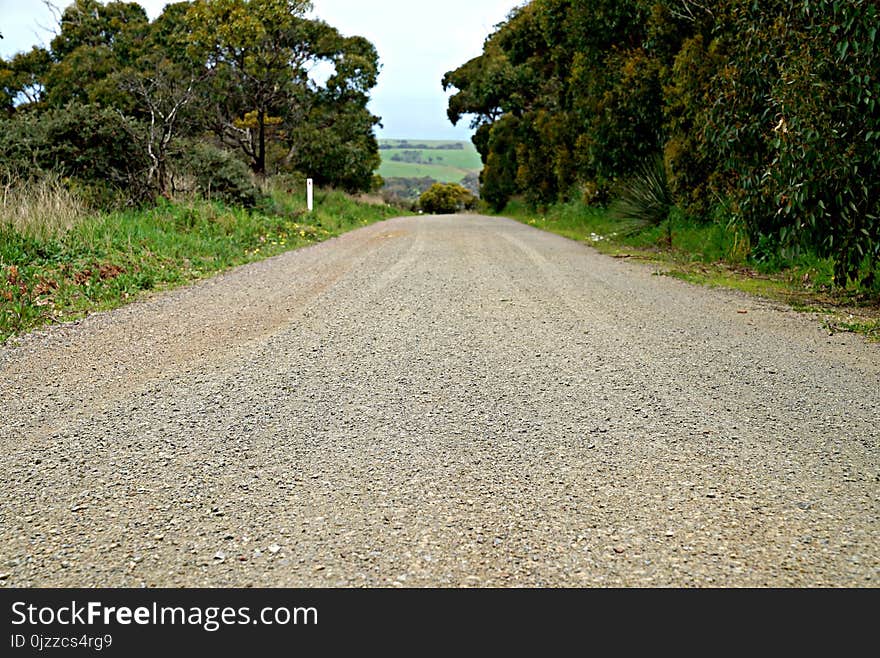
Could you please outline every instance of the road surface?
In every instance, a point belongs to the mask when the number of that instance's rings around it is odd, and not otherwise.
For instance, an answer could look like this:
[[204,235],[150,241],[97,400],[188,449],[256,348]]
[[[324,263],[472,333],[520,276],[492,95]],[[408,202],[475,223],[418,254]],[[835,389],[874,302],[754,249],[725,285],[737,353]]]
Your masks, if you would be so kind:
[[0,585],[12,586],[880,586],[880,458],[880,348],[854,335],[827,335],[816,320],[741,294],[690,286],[640,265],[607,258],[580,244],[501,218],[460,216],[395,219],[70,325],[34,334],[0,350],[0,491]]

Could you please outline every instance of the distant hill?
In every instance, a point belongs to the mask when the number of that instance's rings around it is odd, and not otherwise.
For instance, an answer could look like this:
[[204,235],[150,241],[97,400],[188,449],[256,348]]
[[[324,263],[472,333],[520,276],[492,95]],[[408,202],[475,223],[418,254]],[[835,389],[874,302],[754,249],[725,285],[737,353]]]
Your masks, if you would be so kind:
[[382,163],[377,173],[386,180],[386,189],[402,198],[414,198],[434,182],[461,183],[473,191],[478,192],[478,175],[482,168],[481,158],[473,144],[469,141],[409,139],[402,140],[382,139],[379,144]]

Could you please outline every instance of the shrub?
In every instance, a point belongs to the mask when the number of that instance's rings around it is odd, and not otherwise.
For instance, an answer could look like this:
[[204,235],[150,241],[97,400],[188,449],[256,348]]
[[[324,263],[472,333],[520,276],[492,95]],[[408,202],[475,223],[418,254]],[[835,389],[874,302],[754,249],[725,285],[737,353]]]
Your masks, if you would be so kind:
[[198,192],[208,198],[218,199],[228,204],[251,208],[257,205],[261,198],[261,194],[255,185],[249,167],[232,153],[203,142],[196,142],[185,147],[179,159],[179,169],[194,179]]
[[[619,197],[611,206],[610,211],[611,217],[621,222],[624,230],[635,231],[651,226],[658,226],[667,220],[673,205],[663,160],[658,154],[644,161],[634,175],[621,184],[618,191]],[[671,244],[671,232],[666,237]]]
[[395,199],[410,202],[417,202],[419,197],[433,185],[437,181],[430,177],[415,177],[411,178],[393,177],[384,181],[384,186],[382,190],[383,198],[388,202],[393,202]]
[[458,184],[435,183],[425,192],[421,196],[419,200],[420,207],[424,212],[432,214],[452,214],[467,209],[473,209],[476,205],[476,197],[465,188]]
[[722,166],[735,174],[727,191],[735,203],[734,216],[747,229],[754,243],[766,246],[758,255],[769,260],[774,252],[796,252],[802,249],[835,258],[835,281],[842,286],[852,279],[870,285],[880,261],[880,153],[877,146],[880,135],[880,113],[876,104],[880,89],[877,25],[880,15],[876,3],[859,0],[822,0],[795,6],[778,0],[734,15],[735,36],[727,46],[732,64],[716,75],[715,101],[708,118],[710,140],[720,156]]
[[38,179],[49,173],[55,173],[66,179],[71,179],[81,196],[97,205],[107,205],[120,197],[129,202],[140,202],[150,198],[151,190],[148,179],[149,164],[146,155],[131,136],[142,127],[114,111],[96,106],[73,103],[62,109],[54,109],[38,115],[29,113],[4,122],[0,129],[0,161],[3,165],[5,175],[25,180]]
[[717,147],[707,141],[704,128],[708,123],[708,113],[712,107],[705,100],[713,78],[725,63],[717,42],[710,42],[700,33],[683,42],[671,66],[666,70],[667,76],[664,92],[664,109],[666,141],[664,151],[671,192],[676,202],[692,217],[707,220],[711,212],[713,184],[718,177]]

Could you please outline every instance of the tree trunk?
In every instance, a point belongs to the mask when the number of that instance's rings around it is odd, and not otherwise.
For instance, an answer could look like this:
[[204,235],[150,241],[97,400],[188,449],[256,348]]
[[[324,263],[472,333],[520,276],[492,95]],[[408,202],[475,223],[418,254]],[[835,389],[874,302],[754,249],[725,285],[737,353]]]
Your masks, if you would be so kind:
[[168,173],[164,155],[160,158],[157,164],[157,169],[156,173],[158,189],[159,194],[164,197],[170,198],[168,187]]
[[255,173],[264,178],[266,174],[266,128],[265,123],[266,115],[265,110],[261,109],[258,112],[258,144],[256,161],[255,166]]

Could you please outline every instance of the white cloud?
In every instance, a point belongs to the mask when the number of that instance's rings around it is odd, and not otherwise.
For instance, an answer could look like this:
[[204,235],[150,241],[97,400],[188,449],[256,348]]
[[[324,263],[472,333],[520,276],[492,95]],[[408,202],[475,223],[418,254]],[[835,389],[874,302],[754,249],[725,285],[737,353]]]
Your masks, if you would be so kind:
[[481,53],[484,40],[512,9],[523,4],[523,0],[444,0],[440,1],[386,0],[374,2],[359,2],[351,0],[315,0],[315,14],[347,34],[359,34],[368,38],[377,46],[383,67],[378,86],[374,93],[373,111],[383,117],[384,128],[380,134],[391,137],[433,137],[444,138],[465,137],[471,133],[465,124],[453,128],[446,118],[446,94],[442,91],[441,80],[444,73],[455,68]]

